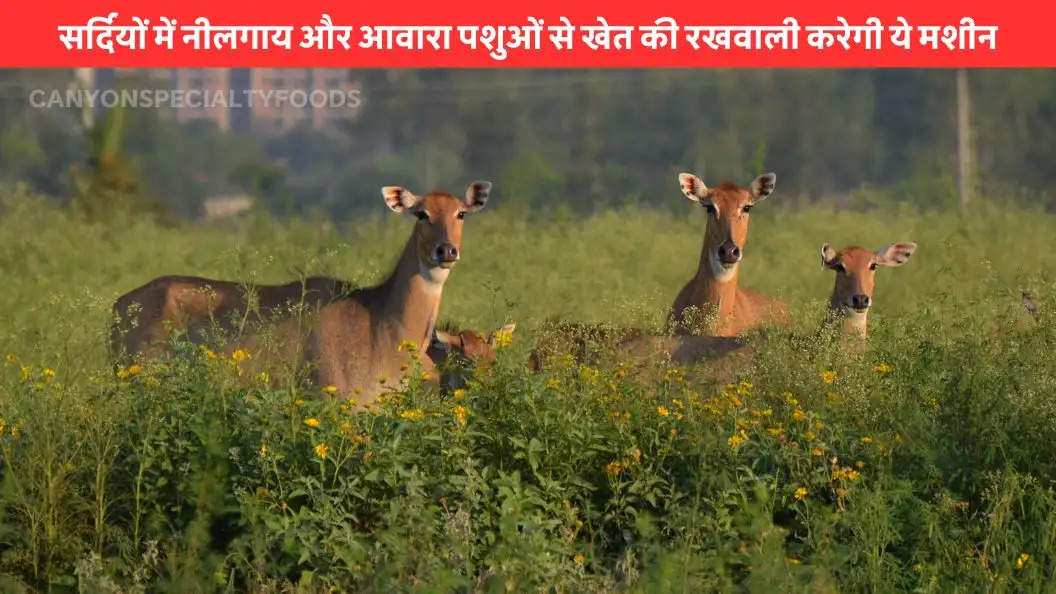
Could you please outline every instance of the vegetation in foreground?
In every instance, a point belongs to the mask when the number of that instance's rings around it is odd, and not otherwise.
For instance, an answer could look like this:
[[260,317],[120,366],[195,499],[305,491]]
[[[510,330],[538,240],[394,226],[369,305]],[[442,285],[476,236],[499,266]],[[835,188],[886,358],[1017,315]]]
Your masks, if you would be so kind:
[[[322,397],[325,386],[239,387],[238,372],[251,352],[227,359],[193,346],[165,365],[111,368],[104,353],[109,306],[117,295],[158,274],[176,272],[277,283],[300,274],[329,274],[367,284],[383,274],[408,233],[409,223],[393,216],[339,230],[311,223],[253,219],[235,227],[161,227],[143,217],[88,224],[31,197],[7,196],[0,204],[0,265],[6,285],[0,296],[0,514],[0,590],[107,592],[427,590],[720,591],[1045,591],[1056,579],[1056,402],[1056,317],[1046,308],[1034,319],[1019,304],[1019,290],[1029,288],[1042,304],[1053,303],[1052,216],[984,202],[970,213],[780,211],[780,205],[755,211],[741,282],[790,302],[794,324],[756,337],[737,369],[722,360],[684,369],[653,361],[643,369],[604,348],[587,363],[556,356],[536,375],[525,370],[528,349],[547,317],[658,327],[672,295],[697,265],[703,219],[620,209],[577,222],[495,208],[467,225],[463,256],[445,292],[442,315],[481,329],[517,321],[517,338],[463,389],[444,397],[412,367],[403,386],[370,412],[357,413]],[[868,351],[851,351],[818,325],[833,278],[820,268],[820,244],[879,246],[907,238],[921,244],[917,257],[897,272],[879,274]]]

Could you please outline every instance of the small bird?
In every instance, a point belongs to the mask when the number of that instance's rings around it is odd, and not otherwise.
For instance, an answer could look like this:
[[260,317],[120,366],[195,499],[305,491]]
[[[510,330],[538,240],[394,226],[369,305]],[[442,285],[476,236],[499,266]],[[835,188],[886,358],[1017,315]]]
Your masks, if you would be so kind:
[[1039,306],[1037,302],[1035,302],[1029,292],[1023,290],[1022,295],[1022,302],[1024,306],[1029,313],[1037,318],[1039,310]]

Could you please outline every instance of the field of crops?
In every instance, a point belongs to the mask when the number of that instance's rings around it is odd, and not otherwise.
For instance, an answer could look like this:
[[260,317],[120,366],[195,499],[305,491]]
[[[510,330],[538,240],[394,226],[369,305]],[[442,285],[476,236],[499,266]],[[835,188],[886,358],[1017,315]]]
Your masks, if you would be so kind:
[[[514,339],[460,391],[444,396],[412,367],[400,389],[370,412],[355,412],[309,385],[245,387],[238,379],[240,361],[191,348],[165,365],[115,370],[107,360],[106,337],[114,298],[158,275],[176,273],[270,283],[323,274],[371,285],[387,273],[410,231],[411,221],[390,213],[378,198],[377,217],[340,227],[321,221],[279,222],[260,217],[218,226],[162,226],[150,219],[117,215],[104,222],[85,222],[43,199],[6,191],[0,202],[0,515],[0,591],[166,592],[493,591],[805,591],[1046,592],[1056,580],[1056,316],[1044,305],[1056,303],[1056,216],[983,200],[963,213],[890,207],[861,212],[782,208],[780,194],[755,209],[740,278],[742,285],[787,301],[793,322],[754,336],[741,356],[680,367],[656,359],[638,370],[617,352],[583,362],[557,356],[537,374],[527,370],[528,351],[548,318],[659,329],[671,300],[697,267],[705,216],[671,188],[672,210],[618,209],[585,218],[505,207],[498,187],[492,204],[466,222],[461,258],[445,288],[440,320],[486,331],[516,321]],[[819,264],[822,243],[879,248],[894,241],[916,241],[920,247],[906,266],[878,271],[868,349],[852,349],[821,326],[834,275]],[[1043,306],[1035,317],[1021,305],[1020,292],[1028,289]]]

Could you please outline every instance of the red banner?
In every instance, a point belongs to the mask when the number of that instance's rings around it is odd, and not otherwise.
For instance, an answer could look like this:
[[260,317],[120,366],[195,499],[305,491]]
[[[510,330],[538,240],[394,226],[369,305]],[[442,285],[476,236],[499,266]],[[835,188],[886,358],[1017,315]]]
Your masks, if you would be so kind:
[[1054,22],[1056,2],[1002,3],[978,0],[937,4],[914,2],[847,3],[828,0],[798,5],[773,0],[717,3],[681,2],[624,4],[597,2],[571,5],[553,0],[526,3],[348,2],[339,4],[305,1],[266,5],[193,1],[148,3],[120,0],[53,4],[9,0],[0,6],[0,65],[17,67],[296,66],[389,67],[1049,67],[1056,65],[1056,53],[1042,27]]

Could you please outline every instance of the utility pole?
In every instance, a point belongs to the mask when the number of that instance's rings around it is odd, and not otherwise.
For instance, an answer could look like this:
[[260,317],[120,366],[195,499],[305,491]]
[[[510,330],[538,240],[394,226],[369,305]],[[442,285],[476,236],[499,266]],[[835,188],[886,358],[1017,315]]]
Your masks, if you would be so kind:
[[970,103],[969,91],[966,68],[959,68],[956,73],[957,115],[958,159],[959,193],[962,206],[968,204],[972,199],[972,161],[970,151],[971,144],[970,135]]

